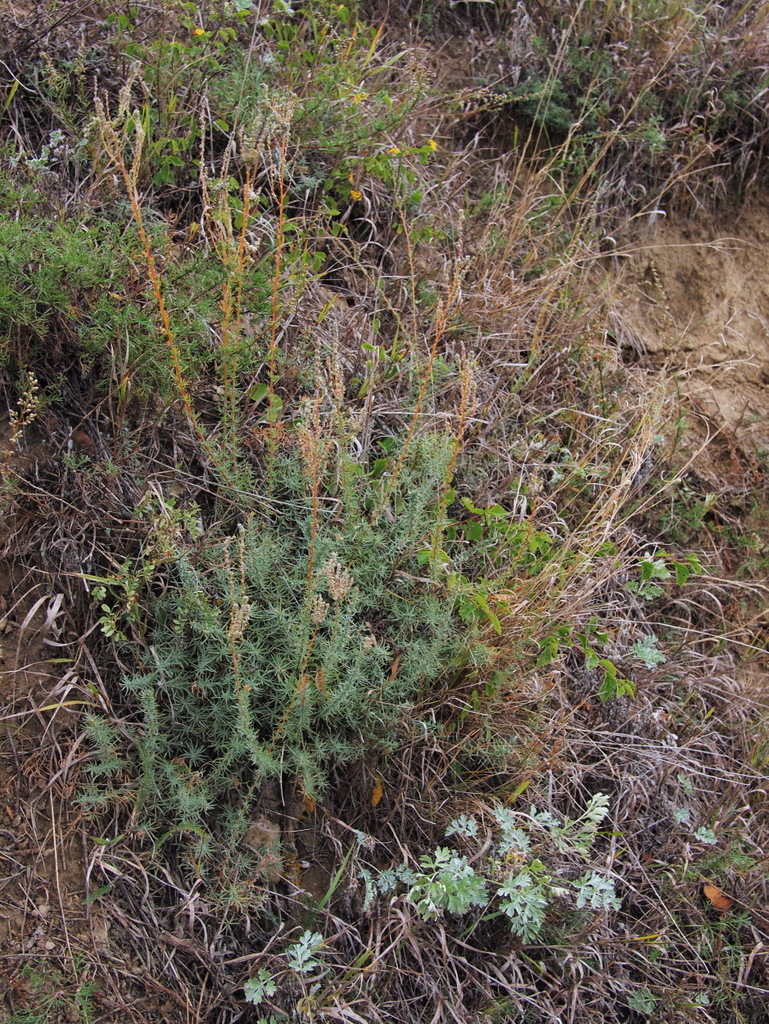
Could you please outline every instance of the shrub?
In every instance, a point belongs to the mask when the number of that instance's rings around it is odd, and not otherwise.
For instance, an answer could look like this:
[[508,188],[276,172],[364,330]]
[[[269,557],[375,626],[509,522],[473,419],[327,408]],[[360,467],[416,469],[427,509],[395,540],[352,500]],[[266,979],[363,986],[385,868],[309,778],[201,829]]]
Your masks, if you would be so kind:
[[[343,458],[338,468],[346,478],[343,494],[322,513],[306,498],[305,463],[295,453],[279,457],[275,478],[282,485],[269,517],[253,515],[231,536],[179,557],[173,568],[173,584],[153,608],[157,623],[150,649],[140,656],[144,667],[124,681],[141,709],[142,726],[138,736],[138,809],[146,822],[200,824],[207,813],[283,772],[297,778],[305,795],[314,799],[327,784],[329,768],[356,757],[369,745],[385,743],[420,692],[466,659],[473,634],[457,632],[454,604],[442,581],[425,577],[415,558],[442,515],[442,491],[453,446],[439,436],[415,441],[401,462],[397,485]],[[98,721],[92,721],[92,734],[101,745],[102,759],[91,770],[103,776],[110,743]],[[115,761],[106,774],[117,774],[124,766]]]
[[[42,227],[37,216],[22,210],[17,219],[0,222],[0,362],[36,367],[43,386],[56,387],[57,373],[70,369],[71,353],[76,353],[81,376],[97,365],[99,378],[110,380],[101,360],[110,359],[118,377],[129,383],[134,395],[146,397],[157,392],[169,396],[171,379],[165,347],[159,339],[155,323],[154,298],[137,266],[142,254],[134,226],[100,217]],[[221,262],[190,254],[165,279],[165,298],[174,335],[183,351],[183,368],[192,379],[203,375],[222,358],[211,328],[221,316],[217,299],[228,273]],[[248,314],[258,323],[268,296],[265,274],[257,262],[242,269],[242,287],[248,291]],[[259,347],[242,344],[237,355],[237,373],[247,373],[259,355]],[[164,225],[155,218],[148,232],[161,254],[169,247]]]

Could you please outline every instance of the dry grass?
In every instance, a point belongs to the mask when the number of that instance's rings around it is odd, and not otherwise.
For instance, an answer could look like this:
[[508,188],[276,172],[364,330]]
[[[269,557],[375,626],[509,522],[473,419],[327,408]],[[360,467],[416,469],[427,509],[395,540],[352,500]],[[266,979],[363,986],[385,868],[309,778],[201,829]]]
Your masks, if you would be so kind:
[[[672,192],[698,202],[723,174],[712,169],[740,152],[742,182],[754,176],[765,128],[757,123],[739,138],[695,140],[692,126],[650,170],[640,140],[618,149],[617,133],[633,134],[639,98],[692,71],[692,40],[681,8],[665,62],[654,63],[616,127],[571,178],[575,135],[558,140],[535,124],[520,152],[506,152],[505,131],[526,129],[520,115],[477,85],[483,33],[495,32],[498,50],[538,59],[545,80],[553,67],[531,49],[540,13],[465,4],[472,31],[457,60],[422,38],[417,58],[437,75],[390,143],[402,151],[401,177],[388,180],[360,159],[353,185],[364,197],[329,218],[316,202],[290,203],[284,186],[308,140],[268,137],[254,172],[229,154],[249,205],[252,187],[263,200],[259,216],[224,235],[210,199],[224,177],[219,163],[180,205],[205,228],[171,238],[176,246],[237,253],[218,341],[252,339],[236,286],[248,253],[270,268],[264,360],[241,382],[231,362],[217,395],[210,367],[190,382],[174,357],[181,411],[130,404],[117,374],[96,399],[93,375],[69,374],[63,401],[51,400],[6,502],[5,556],[45,579],[46,595],[64,594],[67,627],[47,638],[71,664],[59,680],[7,702],[8,766],[24,769],[11,831],[29,835],[32,855],[11,852],[2,912],[17,915],[26,942],[41,889],[51,882],[61,926],[54,949],[21,946],[7,955],[17,1011],[43,999],[19,973],[21,964],[48,956],[71,994],[97,980],[97,1020],[227,1022],[289,1012],[320,1020],[382,1022],[635,1022],[663,1012],[665,1020],[760,1023],[769,1010],[766,763],[765,586],[759,577],[738,581],[702,533],[674,555],[697,554],[710,573],[647,602],[631,589],[642,557],[672,546],[662,535],[663,514],[694,469],[675,445],[680,397],[665,375],[622,365],[590,275],[604,272],[602,213],[618,201],[629,218]],[[313,525],[334,503],[317,445],[352,445],[360,466],[370,465],[383,438],[446,431],[457,447],[449,483],[476,507],[505,506],[505,523],[539,534],[548,553],[526,565],[493,537],[475,550],[463,532],[474,517],[444,495],[466,565],[467,587],[483,588],[501,631],[488,618],[478,629],[479,664],[452,668],[399,724],[396,743],[334,773],[322,805],[301,798],[290,778],[255,795],[252,816],[279,828],[281,877],[242,872],[237,850],[222,850],[214,874],[191,870],[173,831],[153,846],[129,804],[83,826],[73,801],[89,757],[73,711],[65,729],[51,726],[49,707],[99,704],[127,746],[140,728],[137,710],[118,682],[134,656],[101,636],[84,577],[114,574],[125,558],[139,566],[152,527],[135,512],[147,488],[199,505],[207,535],[231,531],[245,509],[271,508],[275,459],[300,444],[291,431],[301,416],[317,444],[310,458]],[[546,941],[523,944],[496,917],[422,919],[402,894],[364,907],[364,876],[431,853],[453,817],[473,813],[490,841],[494,805],[577,816],[598,792],[609,794],[610,812],[590,863],[615,880],[622,910],[552,914]],[[634,678],[637,695],[600,702],[601,675],[569,640],[549,664],[535,664],[543,642],[559,628],[585,629],[593,617],[608,636],[601,651]],[[736,63],[759,73],[764,4],[718,11],[706,5],[721,89],[727,49],[739,38]],[[121,164],[135,218],[154,202],[110,135],[111,171],[101,154],[98,180],[83,178],[67,202],[116,202],[110,175]],[[167,350],[177,345],[162,299],[175,259],[145,235],[143,245]],[[323,933],[325,974],[287,970],[285,947],[306,929]],[[66,864],[79,864],[90,899],[83,923],[65,899],[65,830],[85,844]],[[140,595],[144,615],[128,629],[132,639],[151,652],[151,599],[174,582],[163,562]],[[577,16],[599,20],[612,48],[640,32],[636,21],[580,3]],[[386,64],[395,45],[384,38],[380,74],[396,100],[428,71]],[[279,977],[278,994],[257,1009],[244,1003],[243,984],[261,968]],[[627,653],[651,631],[662,638],[667,663],[642,669]],[[13,107],[17,135],[32,153],[44,116],[19,103]],[[565,68],[571,36],[555,34],[546,52]],[[236,478],[222,456],[236,440],[247,472]],[[317,273],[293,262],[321,248],[327,258]],[[721,889],[731,903],[722,911],[703,893],[703,882]],[[384,508],[401,472],[397,460],[378,498]],[[414,153],[429,137],[440,146],[430,163]],[[498,94],[513,73],[506,63],[490,91]],[[76,448],[70,435],[85,425],[90,444]],[[7,673],[28,672],[33,665],[19,656]],[[429,544],[435,555],[446,536],[437,529]],[[574,864],[555,860],[554,871],[574,872]],[[630,204],[639,183],[650,196]],[[24,635],[21,611],[9,617]],[[340,218],[348,234],[330,233]]]

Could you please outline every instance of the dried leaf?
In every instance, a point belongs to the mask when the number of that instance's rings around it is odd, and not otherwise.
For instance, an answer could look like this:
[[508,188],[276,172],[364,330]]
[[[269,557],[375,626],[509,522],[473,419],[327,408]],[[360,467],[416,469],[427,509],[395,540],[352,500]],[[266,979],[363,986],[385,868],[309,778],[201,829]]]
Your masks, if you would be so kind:
[[374,786],[373,784],[370,800],[371,807],[376,807],[382,800],[384,793],[384,789],[382,779],[377,773],[374,778]]
[[718,887],[710,883],[704,883],[702,893],[708,899],[715,909],[723,913],[727,912],[730,908],[732,903],[731,899]]

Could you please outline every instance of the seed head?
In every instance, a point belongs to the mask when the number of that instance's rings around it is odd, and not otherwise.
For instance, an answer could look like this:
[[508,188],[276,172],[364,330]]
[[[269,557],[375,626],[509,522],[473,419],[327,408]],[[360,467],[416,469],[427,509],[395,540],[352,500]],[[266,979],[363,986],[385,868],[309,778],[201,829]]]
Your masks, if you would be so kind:
[[347,595],[353,584],[353,579],[349,572],[343,567],[336,552],[332,552],[328,561],[324,567],[323,571],[326,577],[330,594],[333,600],[337,602],[343,599]]
[[313,601],[313,609],[311,615],[311,619],[314,624],[319,625],[324,622],[327,616],[329,605],[321,595],[316,595]]

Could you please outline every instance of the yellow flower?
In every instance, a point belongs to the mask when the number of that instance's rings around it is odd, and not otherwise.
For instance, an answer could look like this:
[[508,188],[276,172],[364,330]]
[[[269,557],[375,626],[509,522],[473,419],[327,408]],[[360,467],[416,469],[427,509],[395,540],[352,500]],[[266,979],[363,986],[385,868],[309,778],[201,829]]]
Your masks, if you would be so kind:
[[428,140],[427,145],[432,151],[436,151],[438,148],[438,146],[435,140],[431,138],[431,139]]
[[392,155],[399,155],[401,152],[400,148],[396,146],[389,148],[389,153]]
[[366,92],[359,92],[353,96],[352,101],[355,105],[359,103],[366,98]]
[[363,193],[358,190],[354,189],[349,192],[350,199],[355,202],[360,201],[363,197]]
[[206,34],[204,29],[199,27],[195,29],[193,34],[198,37]]

